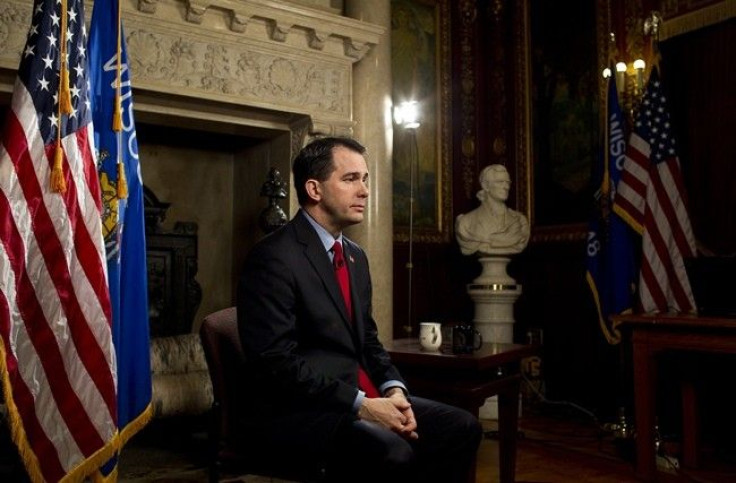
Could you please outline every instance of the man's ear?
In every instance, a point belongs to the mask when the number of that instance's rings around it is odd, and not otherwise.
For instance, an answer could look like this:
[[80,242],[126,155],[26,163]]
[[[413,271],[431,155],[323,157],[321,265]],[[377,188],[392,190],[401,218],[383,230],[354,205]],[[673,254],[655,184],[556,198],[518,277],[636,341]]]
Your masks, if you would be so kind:
[[320,182],[314,179],[310,179],[306,181],[305,187],[307,195],[314,201],[316,202],[320,201],[322,196]]

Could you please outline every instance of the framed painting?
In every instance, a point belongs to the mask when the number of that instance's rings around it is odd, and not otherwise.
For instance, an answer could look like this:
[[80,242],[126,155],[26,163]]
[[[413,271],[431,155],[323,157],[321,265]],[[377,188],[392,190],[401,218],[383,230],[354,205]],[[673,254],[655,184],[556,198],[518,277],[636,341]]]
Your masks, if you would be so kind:
[[547,2],[540,0],[522,0],[523,11],[517,26],[519,69],[516,75],[516,91],[523,104],[516,121],[522,132],[517,138],[517,171],[519,183],[517,206],[524,207],[532,225],[532,241],[560,241],[585,239],[593,198],[591,175],[600,147],[601,112],[604,84],[601,74],[607,53],[608,31],[606,27],[608,12],[604,1],[572,0],[568,2]]
[[391,50],[393,81],[392,99],[395,106],[412,99],[419,104],[420,126],[412,132],[400,126],[394,126],[393,149],[393,205],[394,241],[408,242],[410,219],[412,223],[413,242],[445,242],[449,240],[451,224],[450,74],[449,0],[392,0],[392,25]]

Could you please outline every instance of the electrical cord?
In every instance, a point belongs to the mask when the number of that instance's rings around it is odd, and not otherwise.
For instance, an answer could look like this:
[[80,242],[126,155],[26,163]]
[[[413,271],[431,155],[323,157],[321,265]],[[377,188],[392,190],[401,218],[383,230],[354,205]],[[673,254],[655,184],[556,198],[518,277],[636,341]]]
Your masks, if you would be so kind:
[[[528,377],[522,370],[521,377],[524,382],[538,398],[541,403],[556,406],[565,406],[570,407],[589,417],[598,429],[598,433],[595,437],[601,441],[601,434],[613,433],[613,429],[609,425],[601,424],[597,416],[591,411],[573,402],[561,400],[560,401],[548,399],[542,391]],[[706,481],[695,477],[681,470],[675,459],[663,451],[661,446],[657,454],[662,457],[667,464],[676,475],[681,476],[693,483],[706,483]],[[559,444],[560,441],[533,438],[533,442]],[[563,435],[569,437],[593,437],[591,436],[578,436],[574,435]],[[495,431],[489,431],[485,433],[487,437]]]
[[[554,406],[567,406],[573,408],[589,417],[593,422],[598,430],[597,434],[593,435],[565,434],[557,434],[557,436],[565,437],[586,438],[590,438],[601,439],[601,432],[611,432],[606,430],[600,424],[596,415],[591,411],[577,404],[570,401],[557,401],[549,400],[536,386],[527,376],[522,370],[521,377],[524,382],[536,395],[542,403]],[[492,439],[496,439],[498,435],[498,431],[494,430],[488,430],[483,433],[486,438]],[[540,439],[535,438],[534,442],[556,443],[552,440]],[[519,431],[519,437],[524,439],[525,435],[523,431]]]
[[542,403],[554,406],[568,406],[586,415],[593,421],[600,431],[609,432],[600,423],[597,416],[591,411],[571,401],[557,401],[548,399],[533,383],[523,371],[520,372],[523,380],[539,399]]

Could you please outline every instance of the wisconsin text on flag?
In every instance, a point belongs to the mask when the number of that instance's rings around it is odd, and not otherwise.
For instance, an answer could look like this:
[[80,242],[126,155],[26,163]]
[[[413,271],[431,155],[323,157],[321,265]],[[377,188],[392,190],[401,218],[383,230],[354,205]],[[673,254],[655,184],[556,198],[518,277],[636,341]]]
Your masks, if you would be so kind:
[[[151,371],[150,367],[146,256],[143,193],[133,112],[132,91],[118,2],[114,0],[95,0],[89,37],[90,95],[94,122],[95,138],[99,156],[99,169],[103,207],[103,232],[107,255],[107,265],[113,316],[113,337],[117,358],[118,380],[118,420],[121,445],[145,425],[152,415],[151,398]],[[117,109],[121,111],[119,130],[114,129],[114,114]],[[127,198],[121,191],[127,179]],[[119,74],[120,78],[119,91],[117,80]]]
[[586,277],[598,310],[600,327],[606,340],[612,344],[620,342],[620,332],[610,324],[609,316],[631,310],[633,303],[633,287],[635,282],[634,233],[612,209],[616,186],[620,178],[624,163],[626,144],[624,132],[624,118],[619,104],[614,76],[609,76],[609,82],[607,100],[604,152],[596,171],[596,180],[598,188],[596,192],[597,207],[589,226],[587,249],[587,272]]
[[685,203],[685,189],[679,160],[676,153],[665,96],[662,90],[656,66],[651,74],[627,149],[624,170],[618,188],[614,209],[633,227],[642,235],[642,256],[639,286],[639,295],[643,312],[695,312],[695,306],[691,288],[685,269],[684,258],[696,256],[695,242]]
[[[32,481],[80,480],[113,455],[116,438],[116,370],[111,331],[112,312],[108,292],[100,216],[100,191],[92,145],[92,128],[87,93],[86,35],[82,0],[36,0],[32,20],[0,146],[0,364],[2,383],[14,440]],[[65,185],[51,189],[50,177],[55,166]],[[62,103],[65,92],[71,99],[70,113],[65,113]]]

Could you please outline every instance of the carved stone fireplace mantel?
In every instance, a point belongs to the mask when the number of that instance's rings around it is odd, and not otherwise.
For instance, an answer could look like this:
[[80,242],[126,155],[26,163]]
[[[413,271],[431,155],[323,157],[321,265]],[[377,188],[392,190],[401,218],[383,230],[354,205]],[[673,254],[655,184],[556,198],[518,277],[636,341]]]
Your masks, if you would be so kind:
[[[385,28],[339,15],[287,2],[268,0],[121,0],[134,92],[144,92],[149,95],[136,95],[136,111],[166,114],[170,103],[172,116],[197,120],[203,117],[215,122],[281,129],[288,125],[293,115],[310,117],[313,131],[335,134],[349,134],[352,130],[352,64],[362,58],[382,38]],[[29,24],[32,3],[27,0],[7,0],[0,7],[0,70],[6,71],[0,78],[0,90],[10,94]],[[91,18],[92,4],[87,2],[87,22]],[[164,95],[166,102],[154,102],[158,94]],[[182,104],[191,106],[191,112],[181,108]],[[262,113],[278,113],[269,117]]]
[[[390,46],[388,40],[390,0],[279,0],[121,0],[142,168],[146,182],[181,211],[177,217],[198,222],[201,256],[198,275],[203,296],[197,319],[214,310],[230,305],[241,260],[258,237],[257,216],[264,207],[257,189],[271,167],[288,174],[291,160],[311,133],[356,136],[371,152],[367,160],[373,181],[365,222],[348,233],[371,255],[373,281],[386,289],[374,294],[374,310],[380,333],[390,337],[392,326],[392,309],[391,186]],[[31,17],[32,0],[1,0],[0,5],[0,111],[9,104]],[[283,207],[292,216],[298,207],[292,186]],[[94,2],[85,0],[85,20],[90,20]],[[163,143],[164,138],[175,140],[172,145]]]

